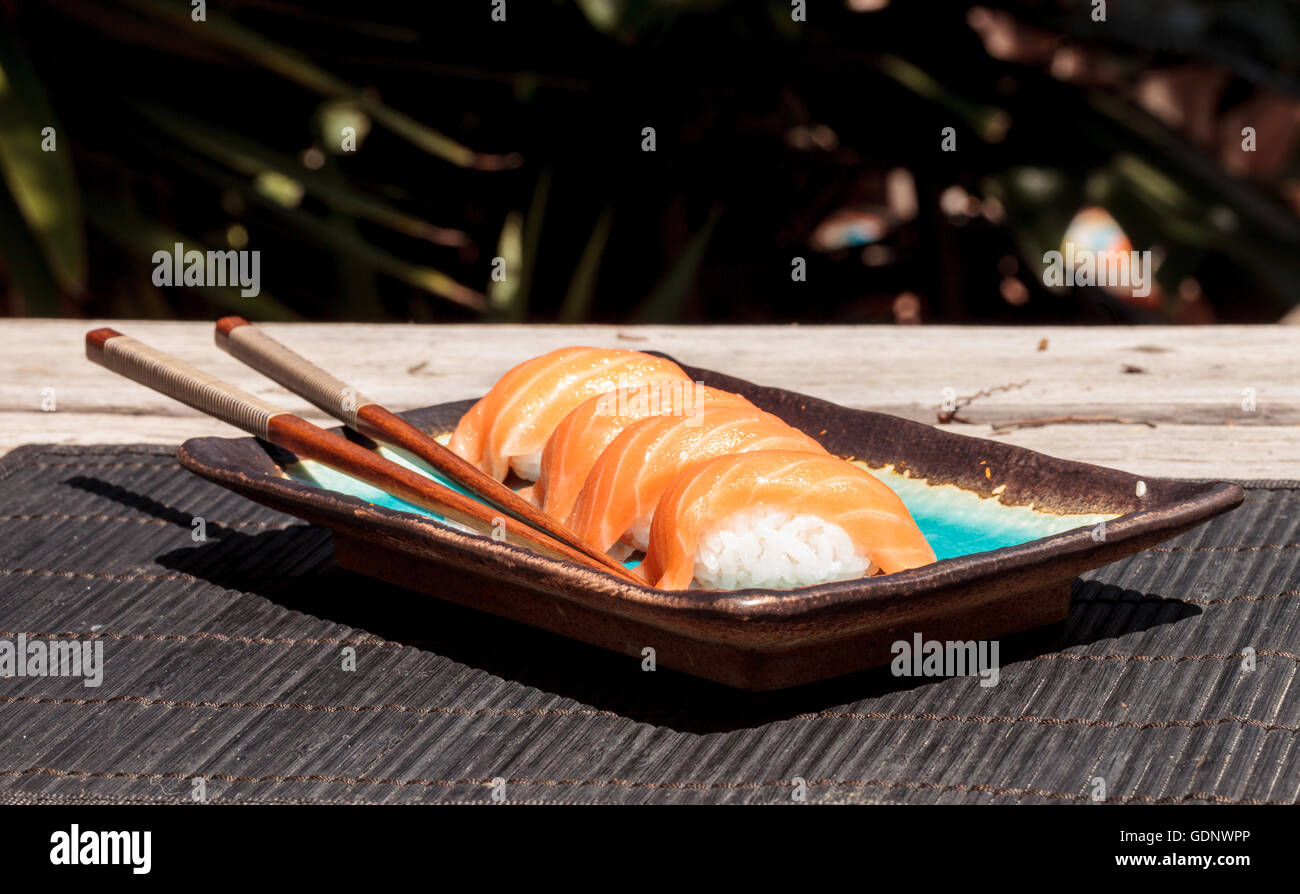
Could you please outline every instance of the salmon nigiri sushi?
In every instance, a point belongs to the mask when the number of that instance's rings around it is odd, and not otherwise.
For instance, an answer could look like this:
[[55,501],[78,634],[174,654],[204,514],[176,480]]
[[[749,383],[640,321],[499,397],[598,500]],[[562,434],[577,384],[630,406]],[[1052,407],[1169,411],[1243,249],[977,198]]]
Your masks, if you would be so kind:
[[567,519],[591,469],[607,446],[626,428],[639,420],[654,416],[676,416],[690,425],[705,408],[721,406],[753,407],[748,400],[730,392],[693,383],[674,380],[620,389],[591,398],[566,415],[545,445],[539,475],[528,496],[548,514],[562,521]]
[[461,419],[448,445],[452,451],[500,481],[513,469],[522,478],[535,481],[540,471],[542,450],[557,425],[572,410],[591,397],[614,389],[664,380],[691,381],[677,363],[632,350],[568,346],[526,361],[510,370]]
[[935,554],[899,497],[874,475],[842,459],[825,454],[788,451],[761,451],[719,457],[688,466],[663,494],[656,509],[647,554],[641,568],[646,581],[661,589],[685,589],[695,581],[705,589],[788,588],[904,570],[935,562]]
[[650,523],[660,497],[685,464],[727,454],[776,449],[810,452],[826,452],[816,441],[775,416],[750,405],[737,407],[707,407],[691,418],[662,416],[640,420],[623,429],[598,458],[588,474],[567,521],[571,530],[606,552],[622,538],[628,546],[643,550],[649,545]]

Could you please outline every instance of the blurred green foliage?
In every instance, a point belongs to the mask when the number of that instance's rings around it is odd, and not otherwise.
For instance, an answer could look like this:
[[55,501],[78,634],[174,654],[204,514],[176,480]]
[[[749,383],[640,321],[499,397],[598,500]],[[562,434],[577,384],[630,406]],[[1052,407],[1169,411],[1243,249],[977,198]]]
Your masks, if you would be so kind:
[[[9,314],[205,317],[234,310],[259,319],[563,320],[889,320],[899,318],[898,295],[920,296],[923,320],[1272,320],[1289,311],[1300,297],[1300,165],[1300,12],[1287,0],[1111,3],[1102,23],[1089,2],[920,3],[811,0],[801,22],[785,0],[561,0],[507,3],[507,22],[492,21],[492,4],[310,3],[294,0],[209,1],[201,21],[186,0],[8,0],[0,6],[0,307]],[[1099,291],[1051,294],[1032,272],[1081,207],[1104,206],[1138,247],[1159,251],[1162,300],[1134,307]],[[150,282],[151,255],[173,247],[261,249],[267,283],[257,298],[240,298],[237,288],[159,289]],[[858,217],[883,230],[862,243],[827,244],[825,221]],[[1246,124],[1268,145],[1235,169],[1233,141]],[[913,210],[899,212],[887,174],[907,171]],[[808,256],[808,283],[791,282],[790,259]],[[658,132],[654,156],[639,149],[644,125]],[[941,152],[939,132],[955,127],[958,152]]]

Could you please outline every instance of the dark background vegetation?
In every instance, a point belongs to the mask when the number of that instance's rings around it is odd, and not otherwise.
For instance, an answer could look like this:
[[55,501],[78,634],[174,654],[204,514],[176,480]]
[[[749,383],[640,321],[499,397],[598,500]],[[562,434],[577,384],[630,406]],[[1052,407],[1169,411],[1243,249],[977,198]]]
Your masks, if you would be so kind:
[[[506,23],[492,21],[492,1],[213,0],[196,23],[189,3],[166,0],[0,0],[0,311],[9,315],[204,318],[235,311],[254,319],[373,320],[996,322],[1262,322],[1279,320],[1300,302],[1300,9],[1290,0],[1110,2],[1105,23],[1093,21],[1090,2],[957,3],[938,0],[809,0],[806,23],[793,22],[785,0],[508,0]],[[1048,290],[1040,282],[1042,252],[1058,247],[1072,216],[1089,205],[1107,208],[1137,247],[1160,254],[1156,301],[1128,302],[1098,289]],[[189,248],[261,250],[262,295],[242,299],[233,288],[155,288],[151,255],[181,240]],[[870,228],[869,244],[845,244],[835,226],[847,220]],[[338,132],[348,124],[364,135],[355,154],[340,154]],[[56,126],[58,151],[39,151],[41,127]],[[1241,152],[1241,127],[1257,128],[1258,152]],[[791,258],[807,258],[807,283],[791,282]],[[956,127],[957,152],[940,151],[940,130]],[[642,152],[642,127],[656,128],[657,151]],[[507,281],[490,281],[495,256],[507,259]]]

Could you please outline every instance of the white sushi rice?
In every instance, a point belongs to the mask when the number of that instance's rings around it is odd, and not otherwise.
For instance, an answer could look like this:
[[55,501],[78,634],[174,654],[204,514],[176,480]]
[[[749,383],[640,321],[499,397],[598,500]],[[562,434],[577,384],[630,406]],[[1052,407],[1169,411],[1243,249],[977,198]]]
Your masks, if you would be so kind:
[[622,542],[615,542],[606,553],[616,561],[623,562],[635,554],[636,550],[632,547]]
[[794,515],[785,511],[760,508],[746,510],[715,522],[703,531],[695,555],[695,578],[699,586],[708,589],[770,588],[782,589],[856,578],[874,572],[875,568],[869,557],[840,526],[809,514]]
[[654,511],[653,508],[634,522],[631,528],[625,533],[623,540],[637,550],[644,551],[648,549]]
[[520,478],[530,481],[536,481],[540,476],[542,462],[543,450],[538,450],[530,453],[513,456],[509,458],[509,466]]

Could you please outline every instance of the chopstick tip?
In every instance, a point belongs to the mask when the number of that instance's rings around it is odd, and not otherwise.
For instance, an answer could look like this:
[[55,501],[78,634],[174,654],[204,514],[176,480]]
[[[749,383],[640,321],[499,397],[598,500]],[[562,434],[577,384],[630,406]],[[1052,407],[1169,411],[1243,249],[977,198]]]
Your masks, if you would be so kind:
[[109,327],[104,327],[87,332],[85,339],[87,348],[102,349],[104,345],[108,340],[122,335],[123,334]]
[[216,323],[216,332],[218,336],[228,336],[232,330],[241,326],[250,325],[249,321],[238,315],[231,315],[219,319]]

